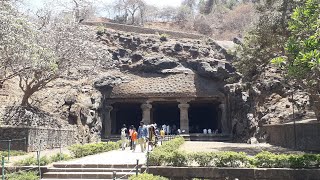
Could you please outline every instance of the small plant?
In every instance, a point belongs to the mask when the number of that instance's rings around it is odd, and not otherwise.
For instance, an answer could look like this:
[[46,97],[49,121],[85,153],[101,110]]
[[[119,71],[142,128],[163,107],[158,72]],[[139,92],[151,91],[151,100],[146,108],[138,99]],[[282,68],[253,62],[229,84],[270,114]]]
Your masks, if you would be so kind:
[[37,159],[35,157],[29,156],[31,157],[28,157],[19,161],[15,162],[14,164],[18,166],[26,166],[37,165]]
[[190,156],[190,160],[196,162],[199,166],[203,167],[212,166],[213,161],[217,158],[217,157],[216,153],[208,152],[200,152],[196,153],[193,153],[188,156]]
[[70,156],[66,154],[61,153],[57,153],[57,154],[50,157],[50,161],[53,162],[63,161],[72,159],[71,156]]
[[7,180],[39,180],[39,177],[37,172],[33,171],[28,171],[30,172],[19,172],[7,174],[5,178]]
[[246,153],[242,152],[236,153],[238,152],[219,152],[218,154],[217,152],[217,157],[214,163],[215,163],[215,166],[220,167],[249,167],[250,165],[250,161]]
[[279,155],[269,152],[263,151],[255,156],[255,165],[260,168],[278,168],[283,167],[283,168],[291,166],[289,164],[289,156],[285,154],[281,154]]
[[160,36],[160,40],[163,41],[168,41],[168,39],[169,35],[165,34],[161,34]]
[[105,27],[101,25],[97,27],[97,35],[103,35],[105,31]]
[[176,151],[172,151],[174,152],[167,154],[169,155],[168,158],[167,158],[170,165],[180,167],[187,166],[188,164],[188,156],[186,152],[182,151],[174,150]]
[[170,179],[161,176],[157,176],[150,174],[144,173],[142,174],[137,175],[139,176],[134,175],[129,177],[129,180],[168,180]]
[[109,143],[104,142],[101,142],[97,143],[93,143],[81,145],[82,144],[76,144],[69,147],[69,149],[72,153],[75,158],[78,158],[86,156],[100,153],[118,149],[120,148],[120,142],[107,142]]

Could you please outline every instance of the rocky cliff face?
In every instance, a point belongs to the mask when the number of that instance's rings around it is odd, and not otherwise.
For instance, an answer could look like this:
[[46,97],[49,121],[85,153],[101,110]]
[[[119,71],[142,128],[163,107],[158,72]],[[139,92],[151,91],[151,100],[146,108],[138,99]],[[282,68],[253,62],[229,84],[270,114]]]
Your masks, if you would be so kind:
[[[79,142],[91,142],[99,139],[102,126],[101,118],[102,114],[102,95],[99,90],[107,89],[130,80],[130,74],[159,74],[196,73],[201,76],[222,82],[226,85],[220,89],[226,95],[229,105],[229,117],[232,121],[233,133],[236,141],[245,141],[253,136],[264,139],[260,133],[258,126],[267,123],[284,123],[291,120],[292,110],[291,95],[286,88],[286,85],[275,68],[271,67],[254,82],[242,82],[241,76],[232,65],[232,55],[229,54],[232,49],[233,43],[207,40],[176,39],[158,35],[142,35],[131,33],[118,32],[106,29],[97,33],[97,43],[102,43],[106,45],[110,54],[111,64],[102,61],[99,67],[95,67],[93,71],[88,71],[89,67],[74,70],[68,77],[63,77],[49,84],[48,88],[39,92],[32,97],[33,103],[39,110],[27,110],[16,107],[16,112],[25,112],[20,114],[33,126],[41,126],[78,128],[78,134],[75,138]],[[10,108],[14,103],[8,99],[19,99],[19,88],[15,85],[15,80],[11,80],[5,85],[6,91],[0,88],[0,99],[3,103],[0,108],[5,116],[2,116],[2,124],[15,125],[19,126],[26,123],[19,114],[12,113],[15,108]],[[300,90],[295,90],[294,95],[294,106],[296,117],[302,118],[309,115],[308,95]],[[29,116],[31,114],[42,114]]]

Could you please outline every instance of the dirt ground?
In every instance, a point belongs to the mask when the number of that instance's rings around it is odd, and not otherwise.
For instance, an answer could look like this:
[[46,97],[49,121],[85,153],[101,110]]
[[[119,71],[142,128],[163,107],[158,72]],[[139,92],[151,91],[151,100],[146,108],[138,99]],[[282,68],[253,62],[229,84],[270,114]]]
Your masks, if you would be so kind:
[[216,142],[196,141],[187,141],[179,148],[182,150],[189,152],[212,152],[227,151],[244,152],[248,154],[249,155],[254,155],[262,151],[267,151],[275,153],[293,153],[297,154],[304,153],[299,151],[295,151],[291,149],[284,148],[264,143],[256,144],[237,143],[221,142]]

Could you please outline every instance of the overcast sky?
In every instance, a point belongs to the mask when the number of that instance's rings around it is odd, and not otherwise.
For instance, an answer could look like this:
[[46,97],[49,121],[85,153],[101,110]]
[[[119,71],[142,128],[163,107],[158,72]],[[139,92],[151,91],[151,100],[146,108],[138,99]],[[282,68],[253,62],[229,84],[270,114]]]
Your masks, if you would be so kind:
[[[172,6],[176,7],[179,6],[181,4],[182,0],[145,0],[146,3],[152,5],[159,6],[157,7]],[[28,5],[31,8],[35,8],[42,7],[45,0],[25,0],[25,1]],[[97,0],[93,2],[100,2],[108,4],[112,3],[115,0]],[[60,2],[63,2],[65,0],[60,0]]]

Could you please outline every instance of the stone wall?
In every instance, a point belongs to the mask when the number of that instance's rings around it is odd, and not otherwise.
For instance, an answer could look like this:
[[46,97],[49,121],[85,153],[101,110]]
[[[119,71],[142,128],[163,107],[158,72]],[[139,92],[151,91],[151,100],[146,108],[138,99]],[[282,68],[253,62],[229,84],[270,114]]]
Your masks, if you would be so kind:
[[178,39],[182,38],[197,39],[201,39],[205,37],[205,36],[199,34],[187,33],[180,32],[174,31],[164,30],[149,28],[142,27],[129,25],[121,24],[106,22],[103,23],[99,22],[85,22],[82,24],[86,25],[97,26],[102,25],[108,28],[120,31],[131,32],[142,34],[155,34],[157,33],[162,34],[166,34],[170,36],[171,37],[178,38]]
[[[310,151],[320,151],[320,124],[319,122],[315,122],[313,123],[296,123],[296,143],[297,149],[301,150]],[[266,125],[262,127],[262,129],[267,135],[267,142],[271,144],[288,148],[294,148],[295,144],[294,139],[294,124],[280,124],[276,125]]]
[[[246,180],[320,180],[320,169],[300,169],[278,168],[227,168],[205,167],[149,167],[149,173],[156,175],[160,175],[166,177],[170,177],[171,180],[188,180],[194,178],[201,178],[219,180],[233,179]],[[142,167],[142,171],[146,170]]]
[[[74,141],[75,134],[74,130],[66,129],[41,128],[31,127],[20,127],[4,126],[0,128],[0,140],[12,140],[10,146],[12,150],[21,150],[30,152],[31,151],[38,151],[41,147],[41,150],[48,149],[59,148],[61,143],[62,147],[74,144],[75,140]],[[8,141],[0,141],[0,150],[8,150]]]

